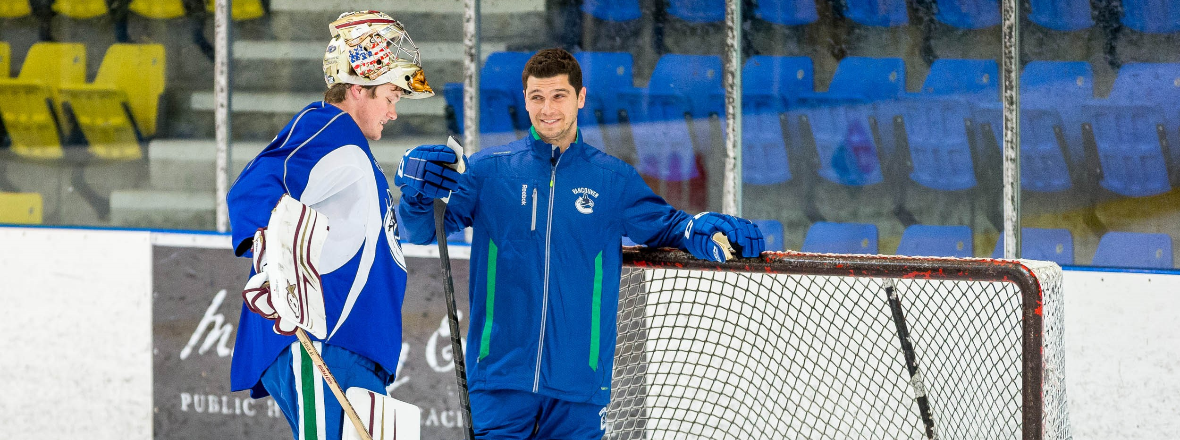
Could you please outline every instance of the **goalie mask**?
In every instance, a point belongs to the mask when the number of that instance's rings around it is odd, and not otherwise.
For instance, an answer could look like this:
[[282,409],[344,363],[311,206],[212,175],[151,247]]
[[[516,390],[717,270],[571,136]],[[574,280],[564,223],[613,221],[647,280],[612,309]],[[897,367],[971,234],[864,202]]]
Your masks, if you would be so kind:
[[403,98],[420,99],[433,96],[434,92],[428,84],[421,66],[419,50],[411,39],[401,23],[384,13],[374,11],[346,12],[328,26],[333,37],[327,46],[323,64],[326,82],[328,86],[338,83],[354,84],[368,86],[390,83],[404,90]]

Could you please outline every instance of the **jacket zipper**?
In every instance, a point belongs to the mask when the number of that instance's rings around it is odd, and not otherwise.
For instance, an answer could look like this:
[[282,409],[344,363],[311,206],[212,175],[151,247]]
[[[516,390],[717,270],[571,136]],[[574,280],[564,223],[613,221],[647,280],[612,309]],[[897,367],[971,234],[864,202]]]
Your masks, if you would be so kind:
[[532,194],[532,206],[531,231],[535,231],[536,227],[537,207],[537,190],[534,186]]
[[550,244],[552,224],[553,201],[554,197],[556,168],[561,158],[560,156],[552,163],[549,200],[548,203],[547,224],[545,243],[544,279],[542,313],[542,317],[538,341],[538,350],[536,360],[533,393],[538,392],[539,388],[539,384],[541,360],[544,342],[546,324],[549,289],[550,255]]

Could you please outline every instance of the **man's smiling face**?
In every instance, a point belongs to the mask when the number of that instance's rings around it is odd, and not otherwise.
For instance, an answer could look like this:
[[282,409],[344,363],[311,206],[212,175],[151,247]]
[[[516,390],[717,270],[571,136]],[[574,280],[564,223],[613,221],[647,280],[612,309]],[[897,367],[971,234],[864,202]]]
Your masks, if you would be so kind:
[[541,140],[556,145],[567,146],[576,139],[577,116],[578,110],[584,106],[586,89],[575,90],[565,73],[554,77],[544,78],[529,77],[526,82],[525,92],[526,106],[532,124]]

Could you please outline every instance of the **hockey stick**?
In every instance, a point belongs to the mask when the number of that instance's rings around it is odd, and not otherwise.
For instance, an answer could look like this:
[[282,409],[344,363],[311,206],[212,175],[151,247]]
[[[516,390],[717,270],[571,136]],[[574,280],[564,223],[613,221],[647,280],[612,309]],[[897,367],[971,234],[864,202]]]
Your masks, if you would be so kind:
[[922,375],[917,363],[916,355],[910,337],[909,332],[894,281],[887,278],[883,282],[894,322],[904,355],[905,361],[910,377],[910,384],[914,392],[920,415],[925,426],[927,438],[931,440],[938,439],[928,398]]
[[360,436],[364,440],[372,440],[372,437],[366,428],[353,407],[348,400],[323,359],[313,345],[303,328],[296,327],[296,335],[300,343],[304,349],[309,355],[315,365],[320,371],[325,381],[333,393]]
[[454,294],[454,288],[445,229],[445,213],[447,205],[443,199],[434,199],[433,204],[437,239],[444,278],[445,298],[447,304],[453,363],[454,363],[459,393],[460,402],[463,412],[464,421],[467,427],[467,440],[474,440],[474,435],[466,374],[464,354],[460,337],[460,331]]

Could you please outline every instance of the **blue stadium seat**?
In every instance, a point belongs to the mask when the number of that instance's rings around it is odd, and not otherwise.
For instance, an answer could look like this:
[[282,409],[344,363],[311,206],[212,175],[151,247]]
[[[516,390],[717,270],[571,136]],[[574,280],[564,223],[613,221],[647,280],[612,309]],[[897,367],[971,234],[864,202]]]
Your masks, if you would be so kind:
[[903,60],[894,58],[847,57],[839,63],[827,93],[815,93],[799,98],[792,114],[805,116],[819,160],[818,174],[830,182],[853,186],[872,185],[883,181],[882,157],[883,151],[871,131],[871,121],[876,115],[876,102],[894,100],[905,92],[905,66]]
[[845,0],[846,11],[845,16],[855,22],[860,24],[883,27],[891,27],[909,24],[906,0]]
[[753,223],[757,225],[759,229],[762,233],[765,239],[765,251],[784,251],[784,229],[782,223],[776,220],[752,220]]
[[[1074,265],[1073,240],[1071,232],[1067,229],[1021,228],[1021,254],[1020,258],[1055,262],[1060,265]],[[994,249],[992,258],[1003,258],[1004,250],[1004,244],[1002,234]]]
[[896,254],[900,255],[919,256],[959,257],[973,257],[973,242],[971,229],[967,226],[938,226],[917,224],[907,227],[903,232]]
[[757,55],[748,58],[743,69],[743,84],[751,85],[743,88],[742,171],[743,181],[748,184],[765,185],[785,182],[791,180],[790,165],[780,116],[786,109],[786,101],[801,95],[813,92],[813,67],[810,57],[782,57]]
[[834,74],[828,90],[828,94],[840,98],[848,98],[872,101],[889,100],[894,99],[905,93],[906,74],[905,63],[899,58],[847,57],[840,61]]
[[690,111],[691,106],[686,98],[679,94],[640,89],[619,92],[619,97],[627,112],[629,125],[638,155],[638,163],[636,167],[640,174],[667,181],[682,181],[700,177],[700,172],[695,165],[696,159],[693,147],[693,142],[685,117]]
[[1147,33],[1171,33],[1180,31],[1180,5],[1174,0],[1122,0],[1123,12],[1122,23],[1128,27],[1137,31]]
[[723,91],[722,84],[723,66],[721,58],[715,55],[693,55],[667,54],[660,57],[652,73],[648,88],[653,92],[673,92],[684,96],[689,100],[691,114],[695,117],[707,117],[711,114],[724,115],[724,101],[718,102],[714,92]]
[[[1093,75],[1088,62],[1034,61],[1025,66],[1021,79],[1021,183],[1023,189],[1038,192],[1057,192],[1070,189],[1073,185],[1070,169],[1078,164],[1083,155],[1080,126],[1081,119],[1080,110],[1083,102],[1092,99]],[[975,113],[975,119],[979,123],[981,136],[991,135],[990,143],[983,144],[1002,148],[1002,105],[998,103],[983,103]],[[990,127],[990,133],[983,130],[983,123]],[[1062,139],[1058,139],[1058,130],[1062,131]]]
[[[520,76],[527,61],[532,56],[532,52],[496,52],[488,55],[480,74],[481,104],[481,135],[499,132],[511,132],[512,127],[516,130],[526,130],[532,125],[524,106],[523,86],[520,80]],[[499,145],[507,142],[493,143],[481,142],[481,146]],[[514,133],[508,143],[519,138]]]
[[668,14],[682,20],[697,23],[711,23],[723,21],[725,18],[725,0],[668,0]]
[[878,228],[873,224],[816,222],[810,227],[805,237],[801,250],[805,252],[849,254],[878,254]]
[[809,24],[818,21],[818,15],[816,2],[812,0],[759,0],[754,9],[754,17],[772,23],[790,26]]
[[[1070,145],[1076,147],[1081,144],[1081,103],[1093,99],[1093,73],[1089,63],[1084,61],[1032,61],[1025,66],[1021,78],[1021,108],[1046,109],[1055,109],[1065,125],[1065,136]],[[1069,152],[1079,158],[1082,150],[1078,148]]]
[[641,17],[641,10],[638,0],[584,0],[581,7],[582,11],[592,16],[602,20],[618,22],[631,21]]
[[1000,24],[1000,5],[998,0],[938,0],[936,18],[942,22],[961,29],[980,29]]
[[[721,91],[721,60],[718,56],[666,54],[658,60],[646,89],[624,90],[618,94],[620,102],[627,110],[636,147],[639,154],[639,172],[666,180],[679,181],[697,177],[700,173],[694,165],[693,137],[686,122],[686,115],[705,121],[711,114],[723,115],[724,106],[716,102],[716,93]],[[710,138],[709,125],[702,123],[693,125],[702,141]]]
[[1092,101],[1083,107],[1083,116],[1091,131],[1102,173],[1101,186],[1117,194],[1132,197],[1143,197],[1169,192],[1172,187],[1168,160],[1175,160],[1175,148],[1171,151],[1173,157],[1164,157],[1164,145],[1178,145],[1174,128],[1180,123],[1176,102],[1180,102],[1180,63],[1127,63],[1120,68],[1108,99]]
[[[480,147],[489,147],[501,145],[517,140],[531,125],[527,112],[524,106],[523,87],[520,81],[520,74],[532,53],[524,52],[495,52],[488,55],[480,74]],[[446,103],[453,110],[456,126],[452,128],[459,134],[463,134],[463,108],[462,95],[463,85],[459,83],[446,83],[443,88],[443,96]]]
[[1047,28],[1060,31],[1074,31],[1090,28],[1094,23],[1092,17],[1090,0],[1031,0],[1031,11],[1028,16],[1029,20]]
[[579,52],[574,55],[582,69],[583,85],[589,90],[584,110],[601,117],[601,122],[609,124],[618,123],[618,114],[617,91],[633,89],[633,59],[631,53],[623,52]]
[[800,95],[813,93],[814,89],[813,65],[811,59],[804,56],[790,57],[755,55],[747,58],[742,70],[743,98],[749,96],[770,95],[789,99]]
[[615,152],[621,145],[613,126],[618,123],[618,112],[620,108],[617,95],[618,91],[633,89],[632,69],[633,59],[631,53],[619,52],[579,52],[574,55],[582,70],[583,86],[587,88],[587,95],[584,107],[579,110],[578,124],[582,132],[584,142],[608,152]]
[[1164,269],[1173,269],[1172,239],[1168,234],[1156,233],[1140,233],[1112,231],[1102,235],[1091,264],[1095,266]]
[[719,56],[666,54],[660,57],[654,69],[647,88],[619,91],[618,96],[620,104],[626,109],[630,129],[638,157],[637,170],[650,180],[648,184],[673,205],[685,210],[704,209],[707,192],[702,157],[697,154],[694,145],[701,150],[709,148],[714,135],[721,135],[713,130],[721,130],[718,124],[710,124],[711,116],[724,117],[724,101],[717,99],[721,90],[721,61]]
[[931,189],[953,191],[974,188],[976,184],[972,143],[966,122],[971,120],[974,106],[998,100],[998,66],[994,60],[959,59],[939,59],[933,63],[921,90],[925,93],[907,95],[906,99],[900,100],[892,111],[903,116],[905,133],[913,168],[910,176],[912,180]]
[[948,59],[938,59],[932,64],[922,87],[923,93],[938,95],[961,94],[986,94],[998,96],[999,86],[998,66],[995,60],[989,59]]

